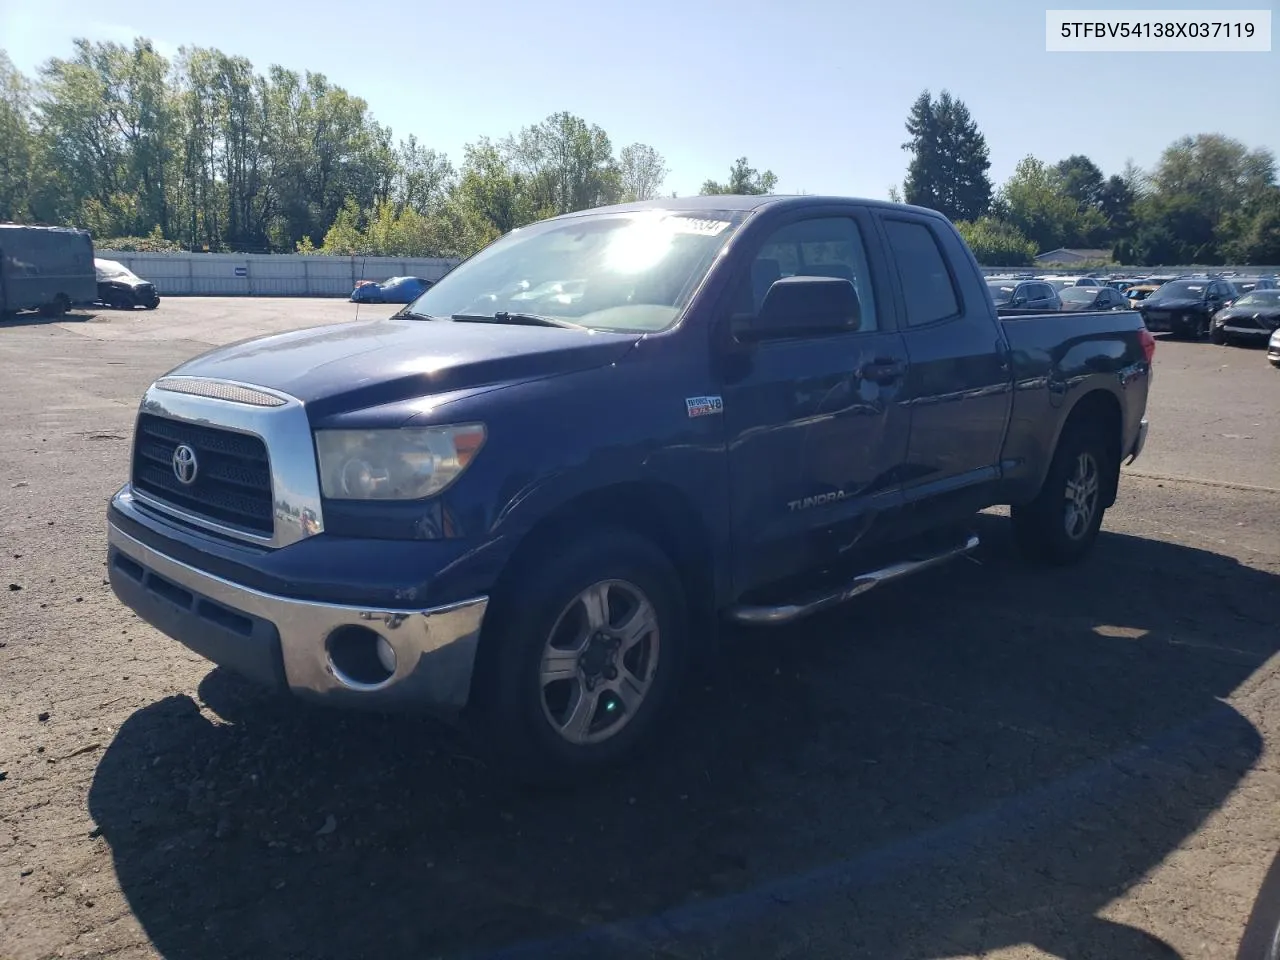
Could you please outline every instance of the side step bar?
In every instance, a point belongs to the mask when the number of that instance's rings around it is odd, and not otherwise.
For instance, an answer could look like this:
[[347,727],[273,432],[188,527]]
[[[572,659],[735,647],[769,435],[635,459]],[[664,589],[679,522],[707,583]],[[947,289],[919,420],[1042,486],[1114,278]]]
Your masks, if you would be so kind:
[[847,601],[884,583],[911,575],[970,553],[978,547],[980,542],[976,535],[969,535],[963,544],[931,555],[903,561],[860,575],[847,585],[789,603],[775,606],[739,606],[731,608],[728,613],[730,619],[740,623],[756,625],[780,625],[790,623]]

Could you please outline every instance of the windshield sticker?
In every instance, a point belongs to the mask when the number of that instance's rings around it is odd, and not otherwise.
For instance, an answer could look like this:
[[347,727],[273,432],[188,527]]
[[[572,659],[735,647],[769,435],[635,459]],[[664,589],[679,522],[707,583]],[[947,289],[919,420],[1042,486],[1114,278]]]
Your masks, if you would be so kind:
[[723,413],[723,404],[721,396],[703,396],[686,398],[686,404],[689,418]]
[[690,234],[706,236],[717,236],[730,226],[729,221],[709,219],[699,219],[684,217],[672,217],[668,222],[669,229],[673,232],[679,234]]

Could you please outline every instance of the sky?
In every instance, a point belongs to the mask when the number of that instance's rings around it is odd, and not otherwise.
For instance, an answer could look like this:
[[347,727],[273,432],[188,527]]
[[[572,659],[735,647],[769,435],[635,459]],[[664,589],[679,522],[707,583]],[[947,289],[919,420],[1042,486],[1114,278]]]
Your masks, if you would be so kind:
[[[1216,132],[1280,154],[1280,41],[1270,53],[1046,53],[1044,5],[1021,0],[986,0],[980,5],[928,0],[863,3],[847,0],[723,0],[652,0],[643,4],[572,0],[484,0],[446,4],[425,0],[382,0],[363,4],[330,0],[221,0],[213,4],[150,0],[0,0],[0,46],[29,75],[50,57],[69,55],[73,37],[127,42],[145,35],[167,56],[183,45],[213,47],[249,58],[262,72],[271,64],[318,72],[367,101],[377,120],[461,161],[463,145],[484,135],[499,138],[564,109],[604,128],[617,150],[636,140],[658,148],[671,169],[663,189],[692,195],[706,178],[724,179],[735,157],[778,174],[778,191],[884,198],[905,176],[904,120],[919,92],[948,90],[965,102],[990,146],[991,177],[998,187],[1028,153],[1050,162],[1083,152],[1111,175],[1129,160],[1150,169],[1166,146],[1180,136]],[[1240,0],[1215,7],[1270,9],[1279,29],[1274,3]],[[1164,0],[1161,9],[1202,9],[1209,5]],[[1055,10],[1081,6],[1056,0]],[[1111,6],[1133,9],[1141,0]],[[1102,0],[1084,8],[1109,8]]]

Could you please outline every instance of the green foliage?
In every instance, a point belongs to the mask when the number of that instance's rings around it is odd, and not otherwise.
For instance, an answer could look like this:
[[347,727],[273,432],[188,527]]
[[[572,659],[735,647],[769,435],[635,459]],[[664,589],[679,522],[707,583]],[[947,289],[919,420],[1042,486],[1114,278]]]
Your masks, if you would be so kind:
[[1103,237],[1107,226],[1105,218],[1099,209],[1079,202],[1068,195],[1058,172],[1036,158],[1028,156],[1018,163],[1014,173],[1001,189],[994,206],[998,216],[1012,225],[1035,244],[1040,251],[1073,246],[1093,246]]
[[1003,267],[1024,266],[1031,264],[1037,251],[1036,245],[1011,224],[991,217],[982,217],[974,221],[956,221],[956,227],[980,263],[986,266],[999,266]]
[[711,179],[704,181],[699,193],[704,196],[721,195],[768,195],[777,185],[777,176],[769,169],[762,173],[750,166],[747,157],[739,157],[731,167],[729,178],[724,184]]
[[992,185],[987,173],[990,166],[987,144],[964,103],[944,89],[936,101],[926,89],[914,102],[905,125],[910,138],[902,147],[912,154],[903,191],[906,202],[937,210],[953,220],[974,220],[988,213],[991,203]]
[[162,234],[158,225],[148,235],[140,237],[95,237],[94,244],[97,249],[121,252],[171,253],[182,251],[176,242],[166,239]]
[[[0,50],[0,218],[88,227],[104,248],[285,251],[322,255],[468,256],[505,232],[543,217],[608,203],[660,196],[669,170],[661,154],[646,144],[630,144],[616,153],[604,129],[563,111],[503,138],[480,138],[464,148],[460,164],[411,137],[397,141],[363,101],[319,74],[272,67],[261,73],[247,59],[204,48],[184,47],[169,61],[144,37],[127,44],[75,40],[68,57],[48,60],[33,78],[24,77]],[[911,159],[901,196],[957,219],[981,259],[994,265],[1022,265],[1030,248],[1110,245],[1126,262],[1279,262],[1280,210],[1274,156],[1213,133],[1184,138],[1170,145],[1150,173],[1132,166],[1108,177],[1086,156],[1075,154],[1051,166],[1027,157],[992,202],[987,143],[963,103],[944,90],[937,98],[922,92],[907,119]],[[770,194],[778,176],[739,157],[725,181],[704,181],[702,194]]]

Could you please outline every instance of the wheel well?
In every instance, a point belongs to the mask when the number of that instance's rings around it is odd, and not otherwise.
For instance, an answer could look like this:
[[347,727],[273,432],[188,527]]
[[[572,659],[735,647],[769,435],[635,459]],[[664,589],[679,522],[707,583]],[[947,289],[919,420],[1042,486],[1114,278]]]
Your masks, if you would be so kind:
[[[590,491],[565,502],[540,520],[524,534],[492,588],[490,612],[502,617],[503,598],[510,595],[509,584],[522,576],[555,544],[567,542],[588,526],[623,526],[653,541],[671,561],[681,579],[694,628],[691,637],[708,639],[703,649],[694,650],[695,654],[710,653],[716,634],[716,596],[711,538],[704,520],[686,495],[671,485],[654,482],[625,482]],[[482,635],[480,657],[486,656],[486,646]]]
[[1123,429],[1123,418],[1119,401],[1110,393],[1104,390],[1094,390],[1082,397],[1072,409],[1063,427],[1060,437],[1066,435],[1068,431],[1091,425],[1098,427],[1108,443],[1112,469],[1107,479],[1108,485],[1104,502],[1108,507],[1114,504],[1117,493],[1119,471],[1122,455]]

